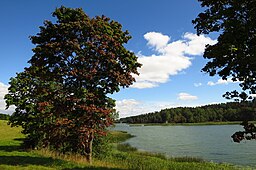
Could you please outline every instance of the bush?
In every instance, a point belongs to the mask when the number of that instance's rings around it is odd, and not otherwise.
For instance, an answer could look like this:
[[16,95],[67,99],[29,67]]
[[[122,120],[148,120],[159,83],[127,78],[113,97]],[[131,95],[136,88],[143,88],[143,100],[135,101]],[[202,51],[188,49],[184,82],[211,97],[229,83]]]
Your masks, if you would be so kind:
[[128,152],[132,152],[137,151],[137,148],[133,147],[129,144],[119,144],[118,143],[117,148],[119,151]]

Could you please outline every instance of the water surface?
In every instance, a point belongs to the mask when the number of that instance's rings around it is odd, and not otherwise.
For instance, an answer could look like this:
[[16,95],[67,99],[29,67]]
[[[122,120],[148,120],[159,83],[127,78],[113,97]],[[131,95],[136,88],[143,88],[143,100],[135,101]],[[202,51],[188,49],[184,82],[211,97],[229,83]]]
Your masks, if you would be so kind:
[[226,125],[192,126],[130,126],[126,124],[117,124],[114,130],[119,130],[126,131],[131,134],[137,136],[126,141],[128,143],[132,146],[138,148],[139,150],[143,150],[152,152],[163,153],[169,156],[189,156],[202,158],[209,161],[218,162],[225,162],[240,165],[245,165],[256,166],[256,141],[247,141],[239,143],[234,143],[230,137],[234,132],[243,130],[240,125]]

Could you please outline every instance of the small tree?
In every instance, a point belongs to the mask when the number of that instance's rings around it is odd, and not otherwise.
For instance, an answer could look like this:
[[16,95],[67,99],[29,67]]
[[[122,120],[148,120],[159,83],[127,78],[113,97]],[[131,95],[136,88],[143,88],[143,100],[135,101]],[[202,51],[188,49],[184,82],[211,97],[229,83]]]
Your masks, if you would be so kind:
[[17,74],[17,77],[11,79],[9,92],[5,97],[8,108],[11,105],[15,105],[16,109],[10,120],[12,125],[22,125],[24,129],[23,133],[28,134],[28,140],[35,146],[50,147],[62,152],[69,151],[78,152],[85,155],[88,161],[91,162],[93,140],[95,136],[104,135],[107,127],[113,123],[114,101],[106,95],[119,91],[119,87],[129,87],[135,80],[131,74],[138,74],[137,68],[141,66],[137,61],[137,57],[123,46],[131,38],[126,30],[124,33],[120,24],[104,16],[90,19],[81,9],[71,9],[62,6],[54,11],[53,16],[57,19],[56,23],[49,21],[45,21],[43,26],[40,27],[40,32],[35,36],[31,36],[32,43],[37,46],[33,49],[34,54],[29,61],[30,65],[24,72]]

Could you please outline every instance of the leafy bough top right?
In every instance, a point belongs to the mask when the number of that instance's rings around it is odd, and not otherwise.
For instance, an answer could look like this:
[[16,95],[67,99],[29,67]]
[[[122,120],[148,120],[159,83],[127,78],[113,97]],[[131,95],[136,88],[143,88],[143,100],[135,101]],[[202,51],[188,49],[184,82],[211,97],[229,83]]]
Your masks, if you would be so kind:
[[197,16],[198,17],[191,22],[193,23],[198,35],[203,34],[207,34],[215,32],[219,32],[218,41],[215,45],[207,45],[203,57],[210,60],[208,62],[202,69],[202,71],[207,73],[211,76],[219,75],[224,81],[231,77],[233,81],[238,81],[241,88],[241,92],[235,91],[227,92],[222,96],[228,99],[234,99],[238,101],[252,100],[256,95],[256,23],[256,0],[221,0],[217,1],[213,0],[198,0],[201,4],[201,5],[205,10]]

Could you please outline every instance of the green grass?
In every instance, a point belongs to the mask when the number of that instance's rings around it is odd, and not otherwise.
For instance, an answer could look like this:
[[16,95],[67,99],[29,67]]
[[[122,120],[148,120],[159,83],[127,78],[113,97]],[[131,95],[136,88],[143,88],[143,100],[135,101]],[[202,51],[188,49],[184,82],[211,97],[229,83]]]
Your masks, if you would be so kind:
[[[125,144],[121,144],[119,143],[133,136],[125,132],[111,132],[113,149],[112,150],[108,157],[102,160],[98,160],[94,159],[92,165],[88,164],[82,156],[78,155],[66,155],[60,154],[46,150],[40,150],[26,151],[21,148],[21,144],[24,137],[20,132],[21,128],[12,128],[6,124],[6,121],[0,121],[0,169],[15,170],[56,170],[81,170],[86,169],[105,170],[129,169],[162,170],[166,169],[177,170],[201,170],[199,169],[208,170],[229,170],[240,169],[237,167],[226,164],[218,164],[205,161],[201,159],[187,157],[175,158],[168,158],[162,154],[153,153],[137,151],[137,149]],[[247,168],[239,168],[243,170]]]
[[111,142],[114,143],[118,143],[123,142],[130,138],[134,137],[134,136],[124,131],[111,131],[110,134],[111,138]]
[[[59,155],[57,156],[49,151],[42,151],[44,150],[36,151],[26,151],[21,148],[22,140],[25,136],[20,133],[21,129],[19,128],[12,128],[8,126],[6,121],[0,120],[0,169],[14,170],[18,169],[25,170],[53,170],[57,169],[64,170],[71,170],[94,169],[98,170],[103,169],[117,169],[115,165],[102,162],[95,161],[95,165],[90,165],[84,162],[86,161],[79,156],[72,156],[74,155],[67,156]],[[73,158],[75,157],[78,159]]]

